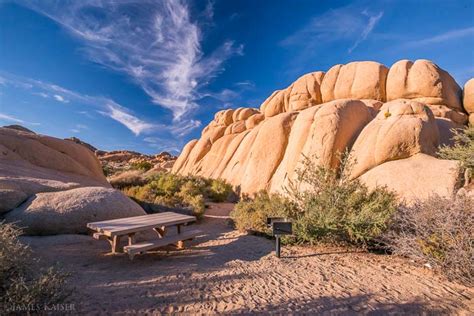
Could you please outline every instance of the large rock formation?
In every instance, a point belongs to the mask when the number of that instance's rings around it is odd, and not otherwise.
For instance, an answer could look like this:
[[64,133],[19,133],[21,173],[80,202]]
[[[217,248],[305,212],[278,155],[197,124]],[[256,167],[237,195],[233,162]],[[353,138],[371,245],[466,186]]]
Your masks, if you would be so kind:
[[119,191],[110,188],[98,187],[83,187],[64,191],[55,192],[39,193],[31,197],[17,208],[6,214],[5,219],[12,222],[19,222],[26,234],[35,235],[67,234],[74,233],[87,233],[86,223],[117,218],[136,216],[145,214],[142,208]]
[[[77,227],[86,225],[91,218],[110,219],[140,214],[144,214],[144,210],[137,210],[138,205],[117,191],[111,189],[102,171],[102,167],[93,152],[84,146],[71,141],[36,134],[28,130],[15,127],[16,128],[0,128],[0,215],[4,215],[8,220],[15,221],[29,232],[43,234],[58,232],[65,233],[74,233],[80,231]],[[116,202],[103,203],[103,207],[99,212],[93,205],[101,195],[120,202]],[[66,217],[63,210],[70,206],[73,210],[75,206],[82,211],[70,211]],[[72,192],[87,193],[88,199],[81,199],[80,195],[72,196]],[[46,220],[37,214],[47,214],[48,220]],[[73,191],[83,187],[85,191]],[[35,229],[30,229],[28,225],[34,225]],[[63,227],[55,227],[56,223]],[[71,220],[71,225],[65,222]],[[36,214],[31,216],[30,211]]]
[[[402,60],[389,67],[375,62],[353,62],[346,65],[336,65],[326,73],[319,71],[302,76],[285,89],[277,90],[262,103],[260,110],[239,108],[220,111],[203,131],[200,139],[189,141],[171,171],[181,174],[192,174],[215,178],[221,178],[240,188],[242,193],[253,194],[260,190],[279,192],[295,178],[295,171],[300,168],[305,157],[313,158],[319,164],[334,168],[338,167],[340,154],[350,150],[353,163],[352,177],[357,178],[371,186],[384,185],[398,193],[401,198],[427,197],[429,192],[446,196],[452,194],[460,183],[460,173],[456,162],[437,159],[436,152],[439,144],[450,144],[451,128],[461,127],[469,121],[468,113],[474,113],[474,80],[469,81],[464,88],[464,101],[462,90],[451,76],[432,62],[425,60],[410,61]],[[403,187],[403,178],[409,186],[418,186],[418,188]]]

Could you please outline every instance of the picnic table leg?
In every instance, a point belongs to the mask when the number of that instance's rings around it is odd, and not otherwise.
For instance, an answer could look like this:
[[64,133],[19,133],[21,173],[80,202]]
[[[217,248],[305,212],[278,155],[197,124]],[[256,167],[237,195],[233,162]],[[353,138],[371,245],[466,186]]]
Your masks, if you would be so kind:
[[133,244],[134,242],[135,233],[131,233],[133,234],[128,234],[128,244],[129,246]]
[[157,233],[160,238],[163,238],[165,236],[166,232],[166,227],[164,226],[160,228],[158,227],[152,229]]
[[112,239],[111,243],[112,247],[112,254],[115,254],[119,252],[120,238],[120,236],[113,236]]
[[181,226],[183,225],[179,224],[177,226],[177,233],[180,234],[181,232]]

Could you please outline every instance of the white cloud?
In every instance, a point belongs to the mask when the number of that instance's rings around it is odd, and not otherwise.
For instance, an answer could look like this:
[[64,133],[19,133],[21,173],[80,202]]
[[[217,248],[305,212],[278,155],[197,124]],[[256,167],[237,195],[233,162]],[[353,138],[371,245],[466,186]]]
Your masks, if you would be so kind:
[[25,123],[25,121],[15,117],[2,113],[0,113],[0,120],[8,121],[18,123]]
[[401,45],[405,48],[410,48],[428,45],[432,44],[441,43],[452,40],[471,36],[472,38],[474,35],[474,27],[470,27],[466,28],[452,30],[426,38],[409,41]]
[[49,98],[49,95],[46,93],[42,92],[38,92],[36,93],[32,93],[34,94],[42,97],[43,98]]
[[362,42],[368,37],[382,17],[384,12],[372,13],[369,10],[350,5],[345,7],[330,10],[321,15],[312,18],[310,22],[303,27],[280,42],[284,46],[305,46],[309,44],[318,45],[324,43],[340,41],[352,41],[353,43],[348,50],[349,54]]
[[[201,46],[202,32],[198,23],[191,18],[189,9],[183,1],[175,0],[154,1],[150,0],[134,1],[118,1],[110,0],[100,1],[85,0],[81,1],[41,2],[25,1],[26,6],[54,20],[81,41],[88,59],[114,70],[125,73],[149,95],[154,103],[171,110],[176,120],[182,119],[198,106],[197,102],[202,98],[202,91],[209,81],[223,71],[223,64],[230,56],[242,54],[243,46],[230,41],[225,42],[206,56]],[[211,2],[202,14],[207,19],[212,19],[213,9]]]
[[[33,90],[33,94],[42,96],[45,95],[52,95],[58,101],[63,102],[71,100],[78,103],[95,107],[102,114],[121,123],[136,135],[152,131],[159,127],[164,128],[168,128],[162,124],[152,123],[144,121],[133,115],[131,111],[108,98],[97,96],[92,96],[81,94],[57,85],[42,81],[13,75],[6,73],[2,73],[5,77],[5,84],[10,84],[15,87],[28,90]],[[81,124],[77,124],[73,132],[81,131]]]
[[165,151],[169,152],[173,154],[176,154],[180,152],[182,145],[183,144],[180,144],[179,148],[176,143],[171,141],[168,139],[166,139],[158,137],[146,137],[142,140],[149,145],[149,147],[153,148],[158,151]]
[[54,94],[53,96],[55,100],[56,100],[63,103],[68,103],[69,101],[62,96],[58,94]]
[[367,38],[367,37],[372,31],[375,26],[382,17],[383,16],[383,12],[381,12],[375,15],[370,15],[368,12],[364,11],[363,14],[369,18],[368,22],[366,26],[363,30],[360,37],[358,38],[354,44],[348,51],[350,53],[363,41]]
[[144,121],[131,114],[124,108],[112,101],[107,103],[107,111],[99,111],[99,113],[109,117],[114,120],[124,125],[130,130],[137,136],[145,132],[149,132],[154,130],[159,126]]

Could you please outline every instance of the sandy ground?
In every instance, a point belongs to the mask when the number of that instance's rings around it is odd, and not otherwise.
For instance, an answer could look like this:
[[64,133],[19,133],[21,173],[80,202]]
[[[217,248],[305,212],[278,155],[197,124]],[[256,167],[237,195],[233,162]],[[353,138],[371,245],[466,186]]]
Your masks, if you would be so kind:
[[46,265],[57,263],[72,274],[70,281],[75,288],[71,300],[76,312],[98,314],[106,313],[153,314],[165,313],[204,314],[223,313],[236,314],[275,313],[286,314],[291,313],[348,314],[446,314],[474,314],[473,290],[445,280],[425,267],[418,267],[401,258],[340,249],[287,247],[282,250],[284,258],[278,259],[272,254],[274,242],[264,238],[242,234],[231,229],[226,223],[225,215],[229,212],[231,205],[212,205],[206,218],[197,226],[206,233],[188,244],[189,248],[182,250],[157,251],[138,256],[132,262],[124,255],[108,255],[109,245],[104,241],[97,241],[87,236],[68,235],[45,237],[24,237]]

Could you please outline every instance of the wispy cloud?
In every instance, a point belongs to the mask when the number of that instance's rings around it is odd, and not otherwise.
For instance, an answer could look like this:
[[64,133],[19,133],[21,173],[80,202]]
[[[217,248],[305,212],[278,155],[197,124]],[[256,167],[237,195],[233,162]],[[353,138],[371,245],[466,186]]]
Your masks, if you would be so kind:
[[[169,125],[159,122],[152,122],[142,119],[137,116],[129,109],[109,98],[98,96],[91,96],[67,89],[58,85],[34,79],[21,77],[7,73],[2,73],[4,80],[4,84],[13,86],[17,88],[24,89],[35,95],[43,96],[44,95],[61,95],[63,100],[69,101],[90,106],[94,108],[97,112],[120,123],[130,130],[133,134],[138,135],[151,133],[156,131],[160,131],[171,134],[172,137],[183,137],[202,124],[200,121],[191,119],[176,121]],[[93,118],[93,116],[87,111],[79,111],[80,114]],[[79,127],[73,128],[76,132],[85,126]]]
[[106,110],[98,112],[109,117],[114,120],[124,125],[130,130],[137,136],[145,132],[150,132],[160,127],[157,125],[146,122],[136,117],[123,107],[110,100],[106,100]]
[[56,94],[55,95],[54,93],[53,98],[56,100],[63,103],[67,103],[70,101],[66,99],[63,96]]
[[403,48],[408,48],[419,47],[433,44],[442,43],[449,41],[466,37],[474,37],[474,27],[470,27],[466,28],[452,30],[439,34],[425,38],[422,38],[406,42],[402,44]]
[[345,41],[354,43],[348,49],[348,53],[350,53],[361,44],[360,43],[367,39],[369,35],[383,16],[384,12],[382,11],[375,13],[371,12],[367,9],[362,9],[358,7],[350,6],[330,10],[321,15],[312,18],[309,23],[280,42],[282,46],[303,46],[309,43],[315,43],[320,44],[341,41]]
[[136,135],[154,130],[164,126],[161,124],[156,124],[147,122],[133,115],[131,111],[110,99],[100,96],[91,96],[82,94],[65,88],[58,85],[34,79],[22,77],[10,74],[4,73],[5,84],[14,86],[14,87],[28,90],[35,95],[44,96],[48,97],[52,95],[54,99],[60,102],[68,102],[71,100],[77,103],[83,104],[95,107],[98,112],[115,120],[121,123]]
[[76,124],[74,128],[70,129],[71,132],[75,133],[79,133],[83,130],[87,130],[88,128],[89,127],[83,124]]
[[[199,23],[191,18],[189,8],[183,1],[175,0],[154,1],[150,0],[134,1],[116,1],[112,0],[96,1],[89,0],[73,1],[26,1],[22,2],[28,7],[54,20],[80,40],[89,59],[106,67],[126,74],[148,94],[154,103],[171,110],[176,120],[180,120],[198,106],[197,102],[205,95],[203,91],[210,80],[223,71],[224,62],[232,56],[243,54],[243,45],[237,45],[232,41],[227,41],[208,54],[204,54],[201,44],[203,38]],[[213,7],[211,1],[202,14],[207,20],[213,17]]]
[[366,11],[363,11],[362,14],[368,17],[368,22],[366,26],[363,30],[360,36],[351,48],[349,48],[348,52],[351,53],[361,42],[365,40],[370,33],[371,33],[375,26],[382,17],[383,16],[383,12],[379,12],[378,14],[374,15],[372,15]]
[[29,122],[25,121],[22,119],[4,113],[0,113],[0,121],[3,121],[15,123],[26,125],[31,125],[35,126],[40,125],[40,123],[34,122]]
[[0,113],[0,120],[8,121],[22,124],[20,123],[25,123],[25,121],[15,117],[2,113]]
[[166,139],[158,137],[146,137],[142,140],[150,147],[153,148],[158,151],[166,151],[175,154],[179,153],[181,149],[181,145],[178,147],[176,143],[172,142],[168,139]]

